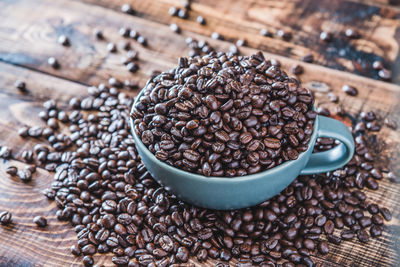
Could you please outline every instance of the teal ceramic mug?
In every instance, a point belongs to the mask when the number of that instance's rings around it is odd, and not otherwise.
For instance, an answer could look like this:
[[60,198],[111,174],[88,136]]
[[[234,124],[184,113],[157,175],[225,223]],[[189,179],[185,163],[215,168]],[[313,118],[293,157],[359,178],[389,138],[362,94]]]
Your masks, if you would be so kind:
[[[288,161],[271,169],[251,175],[236,177],[209,177],[184,171],[169,165],[157,159],[147,148],[136,134],[133,125],[133,119],[131,119],[131,127],[136,147],[143,162],[154,179],[168,191],[181,199],[194,205],[206,208],[222,210],[236,209],[248,207],[258,204],[274,196],[279,193],[294,181],[298,175],[306,175],[319,173],[334,170],[343,166],[352,158],[354,151],[354,143],[352,135],[348,129],[344,124],[337,120],[322,116],[318,116],[315,120],[313,132],[309,144],[308,150],[300,154],[297,160]],[[318,137],[328,137],[340,141],[340,144],[332,149],[324,152],[312,153],[314,147]],[[141,94],[139,94],[134,104],[139,99]]]

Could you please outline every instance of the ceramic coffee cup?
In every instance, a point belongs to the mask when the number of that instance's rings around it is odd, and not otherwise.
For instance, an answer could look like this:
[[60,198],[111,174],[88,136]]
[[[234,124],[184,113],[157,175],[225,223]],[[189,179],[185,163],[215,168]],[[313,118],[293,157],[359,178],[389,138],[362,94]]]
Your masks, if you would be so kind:
[[[206,208],[221,210],[237,209],[252,206],[260,203],[274,196],[279,193],[294,181],[298,175],[307,175],[325,172],[337,169],[343,166],[352,158],[355,146],[352,135],[346,126],[339,121],[323,116],[317,116],[314,123],[313,133],[310,140],[308,149],[304,152],[300,153],[298,159],[285,162],[271,169],[250,175],[237,177],[208,177],[179,169],[169,165],[157,159],[147,148],[136,134],[133,125],[133,119],[131,119],[131,127],[136,147],[143,162],[154,179],[168,191],[181,199],[194,205]],[[340,141],[340,144],[332,149],[324,152],[312,153],[314,147],[318,137],[328,137]],[[135,105],[141,94],[139,94],[134,104]]]

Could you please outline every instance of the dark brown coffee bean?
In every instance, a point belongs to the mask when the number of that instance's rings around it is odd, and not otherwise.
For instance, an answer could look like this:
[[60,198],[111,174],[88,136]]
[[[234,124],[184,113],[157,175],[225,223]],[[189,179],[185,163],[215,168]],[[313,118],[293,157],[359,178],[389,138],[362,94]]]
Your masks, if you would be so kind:
[[53,57],[49,57],[47,61],[48,65],[50,65],[52,68],[57,69],[61,66],[60,65],[58,61]]
[[341,235],[342,238],[346,240],[351,240],[354,236],[355,235],[353,230],[342,230]]
[[391,212],[389,211],[390,210],[384,207],[381,207],[379,210],[380,213],[386,221],[390,221],[392,218]]
[[392,79],[392,71],[388,69],[382,68],[384,69],[379,70],[378,74],[379,78],[382,78],[380,79],[384,80],[388,81]]
[[60,35],[58,38],[58,43],[64,46],[69,46],[70,44],[68,37],[64,35]]
[[18,80],[14,83],[14,86],[21,92],[26,92],[26,83],[24,81]]
[[342,91],[351,96],[356,96],[358,93],[357,89],[354,87],[349,85],[345,85],[342,87]]
[[382,235],[382,227],[377,225],[372,225],[370,229],[370,233],[372,237],[378,237]]
[[35,216],[33,220],[34,223],[40,227],[44,227],[47,226],[47,221],[45,217],[39,216]]
[[7,224],[11,223],[12,219],[12,215],[11,213],[7,211],[4,211],[0,213],[0,223],[3,225],[9,225]]
[[329,246],[328,242],[324,241],[320,241],[318,244],[318,251],[323,255],[325,255],[329,253]]
[[357,237],[360,241],[364,243],[369,241],[369,237],[368,233],[363,229],[361,229],[357,231]]
[[12,176],[15,176],[16,175],[18,171],[17,167],[13,166],[8,166],[6,170],[6,173]]

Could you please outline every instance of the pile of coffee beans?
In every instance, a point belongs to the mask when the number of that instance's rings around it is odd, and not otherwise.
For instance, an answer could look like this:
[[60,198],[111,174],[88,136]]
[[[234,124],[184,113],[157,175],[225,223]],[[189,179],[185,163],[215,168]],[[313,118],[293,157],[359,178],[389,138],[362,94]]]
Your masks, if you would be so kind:
[[[330,244],[340,245],[343,241],[357,239],[362,242],[381,236],[384,230],[384,222],[392,218],[389,210],[374,203],[367,199],[364,189],[376,190],[387,169],[377,167],[378,158],[373,147],[376,143],[375,138],[369,138],[370,128],[366,127],[363,131],[354,130],[356,152],[352,160],[344,167],[335,171],[311,176],[300,176],[279,195],[252,208],[230,211],[217,211],[194,207],[169,194],[153,180],[138,156],[129,127],[129,110],[134,101],[129,95],[131,87],[111,77],[107,83],[88,88],[88,96],[80,98],[75,97],[70,100],[68,108],[61,109],[53,99],[45,102],[39,116],[46,122],[45,126],[22,127],[18,132],[22,138],[37,138],[41,141],[31,150],[22,153],[17,157],[55,173],[51,187],[43,192],[46,197],[55,200],[58,207],[57,216],[59,220],[68,221],[73,225],[78,237],[77,244],[71,247],[71,254],[82,257],[85,266],[93,266],[93,254],[113,252],[112,262],[119,266],[193,266],[193,261],[202,263],[212,258],[220,266],[227,266],[232,258],[241,266],[305,266],[316,266],[311,257],[318,254],[324,255],[330,252]],[[320,151],[329,149],[336,145],[332,139],[320,138],[314,149]],[[355,126],[360,122],[375,123],[377,116],[368,111],[353,122]],[[7,159],[15,156],[11,148],[4,146],[0,150],[0,157]],[[5,211],[0,213],[0,223],[6,225],[12,221],[12,214]],[[155,78],[147,85],[160,81],[163,87],[170,86],[165,73]],[[34,222],[40,227],[46,227],[46,218],[34,217]],[[18,175],[18,169],[10,166],[9,175]],[[33,167],[29,166],[25,169],[34,172]],[[160,95],[150,95],[149,100]],[[208,58],[217,56],[213,53]]]
[[188,58],[179,58],[177,67],[154,78],[147,83],[139,100],[135,105],[131,115],[134,119],[135,131],[142,141],[157,158],[177,168],[207,176],[220,176],[231,177],[252,174],[274,167],[289,160],[296,160],[301,152],[306,151],[313,131],[313,123],[317,113],[312,110],[314,99],[310,91],[302,87],[299,81],[290,77],[282,70],[263,57],[261,52],[248,57],[214,52],[202,57]]

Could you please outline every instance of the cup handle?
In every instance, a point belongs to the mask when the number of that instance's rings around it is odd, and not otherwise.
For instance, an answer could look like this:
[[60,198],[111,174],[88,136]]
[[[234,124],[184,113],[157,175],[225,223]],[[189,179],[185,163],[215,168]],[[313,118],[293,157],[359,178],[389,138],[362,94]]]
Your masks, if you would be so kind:
[[309,160],[305,167],[300,174],[303,175],[308,175],[317,173],[321,173],[331,171],[339,168],[345,165],[353,156],[355,147],[353,137],[346,125],[339,121],[334,119],[323,116],[318,116],[319,124],[317,132],[317,137],[326,137],[335,139],[341,142],[338,146],[326,151],[314,153],[311,155]]

